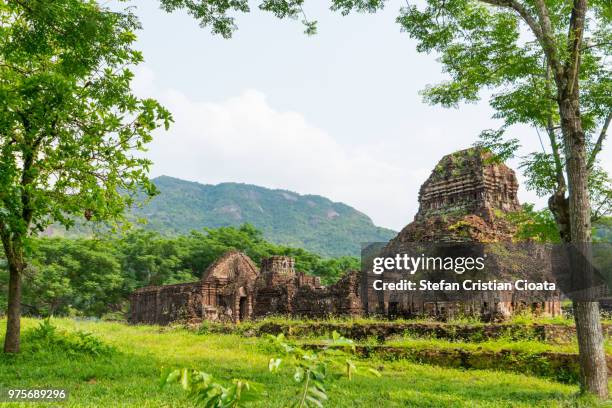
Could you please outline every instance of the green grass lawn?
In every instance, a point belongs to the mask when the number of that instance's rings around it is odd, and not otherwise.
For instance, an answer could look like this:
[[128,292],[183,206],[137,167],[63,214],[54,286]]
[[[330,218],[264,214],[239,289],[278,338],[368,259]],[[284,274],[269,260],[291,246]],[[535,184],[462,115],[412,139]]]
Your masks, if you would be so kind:
[[[116,353],[101,357],[67,355],[62,353],[43,351],[32,351],[24,340],[22,354],[15,356],[0,355],[0,386],[21,388],[36,387],[68,388],[71,397],[63,406],[113,407],[117,406],[152,407],[179,407],[190,406],[179,386],[158,389],[160,367],[193,367],[210,373],[223,383],[237,377],[264,384],[267,395],[256,407],[288,407],[297,389],[291,380],[291,371],[286,367],[277,374],[270,374],[267,369],[269,358],[276,355],[265,339],[247,338],[232,335],[210,334],[204,335],[181,329],[150,326],[130,326],[119,323],[81,321],[66,319],[53,319],[54,325],[67,330],[83,330],[91,333],[117,349]],[[489,371],[447,369],[399,361],[393,362],[372,361],[373,365],[381,370],[382,377],[357,377],[352,381],[342,378],[333,381],[329,387],[329,407],[538,407],[592,406],[592,402],[577,397],[578,387],[529,376]],[[41,321],[32,319],[23,319],[24,331],[36,326]],[[4,337],[5,321],[0,321],[0,338]]]

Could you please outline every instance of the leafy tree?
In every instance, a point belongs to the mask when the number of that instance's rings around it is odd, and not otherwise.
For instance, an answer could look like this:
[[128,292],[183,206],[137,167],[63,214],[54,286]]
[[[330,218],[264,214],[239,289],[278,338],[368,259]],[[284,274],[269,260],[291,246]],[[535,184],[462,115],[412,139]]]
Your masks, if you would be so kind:
[[[604,57],[610,54],[612,33],[610,7],[605,1],[593,0],[589,6],[585,0],[566,1],[478,0],[428,0],[424,10],[412,5],[403,9],[398,20],[409,35],[418,41],[417,50],[424,52],[437,52],[451,80],[424,90],[426,101],[447,106],[455,106],[461,101],[479,100],[481,89],[493,89],[489,103],[496,111],[496,117],[504,120],[504,127],[496,132],[489,132],[483,136],[499,143],[503,129],[517,123],[526,123],[544,131],[548,138],[549,151],[533,153],[524,165],[531,185],[550,193],[549,205],[562,240],[580,246],[583,251],[590,250],[584,244],[591,241],[591,201],[589,197],[589,185],[598,184],[605,194],[607,178],[597,166],[597,155],[601,150],[612,115],[610,71]],[[574,301],[574,309],[583,375],[582,388],[604,398],[608,395],[607,371],[599,313],[599,304],[595,301]]]
[[245,224],[237,228],[233,227],[221,227],[216,229],[206,228],[202,231],[192,231],[189,235],[178,238],[180,245],[186,248],[187,254],[183,261],[185,269],[190,269],[193,275],[199,278],[204,270],[218,258],[226,252],[233,249],[245,252],[256,263],[260,263],[262,259],[273,254],[275,246],[264,240],[262,233],[249,224]]
[[98,240],[70,240],[54,238],[34,241],[32,247],[32,260],[24,273],[24,284],[23,303],[29,305],[32,313],[40,315],[67,314],[70,307],[87,316],[99,316],[121,304],[124,280],[116,251],[110,243]]
[[133,198],[138,190],[151,194],[156,192],[146,176],[150,162],[135,153],[151,141],[151,131],[162,125],[167,127],[171,119],[170,114],[154,100],[140,99],[132,94],[130,85],[133,75],[128,68],[142,61],[142,54],[132,49],[138,22],[130,12],[111,11],[90,0],[33,0],[29,1],[7,0],[0,3],[0,234],[9,269],[8,316],[4,352],[18,352],[20,343],[21,281],[25,269],[28,239],[55,221],[69,227],[74,221],[74,217],[83,217],[88,220],[120,220],[125,206],[133,203]]
[[506,216],[511,222],[517,226],[516,238],[522,240],[531,239],[541,243],[552,242],[557,243],[561,241],[554,217],[549,209],[535,210],[533,204],[524,204],[520,212],[511,213]]
[[190,270],[183,268],[184,259],[188,257],[188,248],[185,248],[180,240],[165,238],[156,233],[136,230],[115,241],[115,245],[120,253],[122,273],[125,279],[125,295],[129,294],[134,289],[139,286],[170,284],[193,281],[194,277]]
[[[120,308],[128,292],[124,288],[125,279],[121,267],[121,254],[115,248],[112,241],[107,240],[47,238],[30,240],[30,246],[26,268],[23,273],[23,283],[22,304],[25,308],[25,313],[38,316],[65,315],[74,312],[88,316],[98,316]],[[0,287],[5,288],[8,275],[8,268],[0,266]]]

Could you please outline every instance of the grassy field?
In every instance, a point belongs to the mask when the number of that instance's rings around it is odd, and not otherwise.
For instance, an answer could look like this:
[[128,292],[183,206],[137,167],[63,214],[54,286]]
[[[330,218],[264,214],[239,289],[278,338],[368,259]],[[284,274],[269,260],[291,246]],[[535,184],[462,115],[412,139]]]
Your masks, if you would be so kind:
[[[268,360],[276,354],[266,340],[259,338],[246,338],[235,335],[199,334],[184,329],[149,326],[130,326],[120,323],[96,322],[54,318],[52,323],[61,329],[69,331],[80,330],[89,332],[117,350],[109,354],[98,356],[64,353],[57,349],[40,350],[28,343],[28,336],[24,335],[23,352],[16,356],[0,355],[0,386],[21,388],[36,387],[68,388],[71,397],[62,406],[113,407],[180,407],[189,406],[184,393],[176,386],[158,389],[160,367],[193,367],[210,373],[223,382],[238,378],[259,382],[265,386],[266,398],[254,406],[263,407],[287,407],[297,390],[292,381],[290,370],[286,367],[277,374],[269,373],[267,369]],[[578,387],[529,376],[489,371],[447,369],[399,361],[391,362],[371,361],[381,371],[382,377],[357,377],[350,381],[344,377],[334,380],[329,388],[329,407],[551,407],[594,406],[594,401],[577,397]],[[23,319],[24,333],[38,325],[41,320]],[[4,336],[5,321],[0,321],[0,338]]]
[[[467,351],[480,350],[493,351],[510,350],[525,353],[538,353],[547,352],[570,353],[578,353],[578,346],[576,341],[568,344],[551,344],[538,341],[528,340],[513,341],[506,339],[497,339],[478,342],[451,341],[440,339],[429,339],[404,337],[406,338],[393,338],[385,342],[385,345],[397,347],[403,347],[419,349],[439,349],[439,350],[460,348]],[[612,342],[606,338],[604,345],[607,354],[612,354]],[[363,342],[357,342],[357,344],[379,344],[375,339],[369,339],[369,341]],[[315,340],[308,343],[316,343],[318,340]]]

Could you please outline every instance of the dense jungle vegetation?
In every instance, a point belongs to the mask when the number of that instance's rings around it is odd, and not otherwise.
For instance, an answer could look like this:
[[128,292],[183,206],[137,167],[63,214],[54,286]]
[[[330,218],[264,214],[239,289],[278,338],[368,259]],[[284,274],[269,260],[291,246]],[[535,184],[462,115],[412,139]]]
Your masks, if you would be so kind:
[[[28,249],[30,262],[24,277],[23,307],[26,314],[39,316],[54,315],[77,315],[101,317],[106,314],[120,313],[126,310],[128,296],[134,289],[151,284],[156,285],[197,281],[207,267],[226,251],[236,249],[245,252],[258,264],[262,258],[273,255],[286,255],[295,257],[297,269],[320,277],[324,283],[334,282],[347,269],[359,269],[359,259],[353,257],[325,258],[306,250],[272,244],[264,239],[261,232],[249,224],[238,227],[223,227],[215,229],[206,229],[175,237],[165,237],[154,231],[135,230],[120,236],[106,235],[96,238],[37,238],[32,240]],[[0,263],[0,310],[5,310],[8,279],[8,274],[5,263]]]

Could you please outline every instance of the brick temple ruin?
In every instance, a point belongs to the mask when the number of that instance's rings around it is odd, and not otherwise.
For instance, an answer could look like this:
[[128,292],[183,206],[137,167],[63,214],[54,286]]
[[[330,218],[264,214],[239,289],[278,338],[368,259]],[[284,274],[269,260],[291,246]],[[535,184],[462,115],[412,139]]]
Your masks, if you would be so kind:
[[[285,315],[323,317],[332,315],[359,316],[370,314],[393,316],[435,315],[443,317],[461,313],[477,314],[484,318],[506,317],[527,306],[540,313],[554,316],[561,313],[558,293],[542,301],[527,303],[513,293],[493,292],[465,303],[424,296],[397,298],[386,292],[375,292],[364,284],[367,272],[349,271],[337,282],[328,286],[321,285],[319,278],[295,270],[294,258],[278,256],[263,259],[259,268],[246,254],[231,250],[207,268],[199,282],[170,285],[144,287],[135,291],[130,298],[131,306],[129,320],[133,323],[166,324],[175,321],[218,321],[235,322],[271,315]],[[403,246],[416,242],[510,242],[515,232],[514,226],[498,214],[520,210],[517,196],[518,184],[514,171],[502,163],[495,162],[489,153],[473,148],[448,155],[441,159],[419,192],[419,210],[414,220],[384,247],[383,251],[400,251]]]
[[300,315],[314,317],[323,317],[333,315],[360,315],[363,311],[359,297],[359,284],[357,271],[348,273],[336,283],[327,287],[322,286],[319,278],[295,270],[295,259],[284,256],[275,256],[263,259],[260,270],[249,257],[241,252],[231,250],[206,269],[200,282],[145,287],[137,290],[131,295],[130,322],[135,323],[160,324],[164,325],[174,321],[207,321],[237,322],[268,315]]
[[[381,253],[400,253],[417,243],[428,243],[440,245],[455,243],[490,245],[494,242],[512,253],[512,261],[491,259],[496,273],[506,272],[507,277],[513,274],[538,280],[550,269],[550,258],[536,246],[512,243],[517,228],[503,215],[521,210],[517,195],[519,185],[514,171],[504,164],[496,161],[491,153],[477,148],[471,148],[443,156],[419,191],[419,209],[413,222],[409,224],[382,249]],[[536,313],[552,316],[561,315],[560,293],[556,291],[548,295],[510,291],[486,291],[476,294],[469,294],[469,298],[447,300],[442,294],[418,292],[400,295],[386,291],[374,293],[370,291],[362,293],[369,313],[397,316],[432,315],[441,316],[464,315],[478,315],[484,319],[504,319],[527,308]],[[511,268],[505,267],[504,263],[512,263]]]

